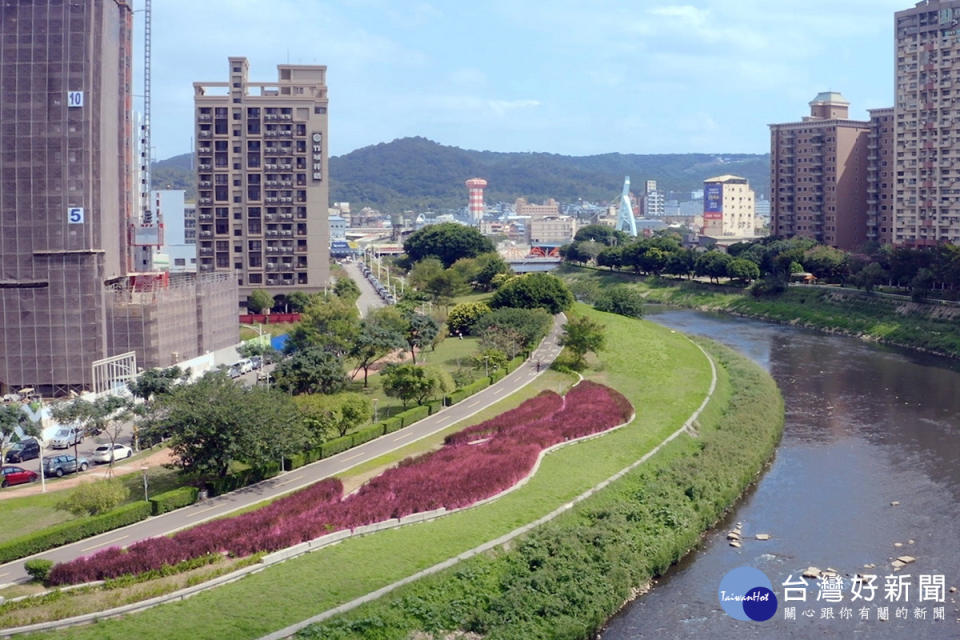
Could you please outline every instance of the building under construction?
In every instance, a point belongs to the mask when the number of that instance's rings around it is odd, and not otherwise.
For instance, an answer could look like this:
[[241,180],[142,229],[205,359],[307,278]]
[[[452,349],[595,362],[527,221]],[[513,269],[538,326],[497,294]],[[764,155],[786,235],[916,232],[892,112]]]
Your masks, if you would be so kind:
[[136,352],[138,367],[145,369],[171,366],[182,360],[207,351],[236,343],[238,334],[237,299],[237,282],[231,274],[164,274],[143,276],[133,276],[122,284],[114,285],[108,295],[107,316],[110,351],[115,354]]
[[[134,219],[132,100],[132,49],[133,9],[129,0],[86,0],[79,2],[37,0],[0,3],[0,163],[0,392],[29,386],[48,396],[93,387],[95,363],[137,350],[141,367],[167,363],[174,352],[184,359],[234,343],[237,337],[237,285],[219,277],[187,283],[171,282],[165,275],[133,276],[128,230]],[[222,299],[229,293],[233,298],[228,306]]]

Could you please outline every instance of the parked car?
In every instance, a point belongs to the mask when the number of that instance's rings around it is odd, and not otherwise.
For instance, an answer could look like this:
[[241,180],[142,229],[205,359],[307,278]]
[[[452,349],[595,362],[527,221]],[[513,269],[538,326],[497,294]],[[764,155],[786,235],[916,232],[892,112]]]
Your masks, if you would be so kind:
[[230,367],[228,371],[228,375],[232,378],[236,378],[241,376],[243,372],[239,366],[235,364]]
[[52,476],[61,477],[67,473],[72,473],[78,471],[85,471],[89,466],[88,462],[84,457],[76,458],[71,455],[57,455],[53,456],[45,456],[43,459],[43,472],[45,476]]
[[57,431],[51,440],[50,446],[55,449],[63,449],[83,442],[83,432],[75,427],[64,427]]
[[13,445],[6,455],[4,460],[8,463],[21,463],[27,460],[38,458],[40,455],[40,446],[38,441],[33,438],[28,438]]
[[235,363],[233,366],[239,368],[241,374],[247,373],[253,370],[253,364],[251,360],[247,358],[244,358]]
[[128,458],[133,455],[132,449],[128,446],[117,443],[112,445],[108,444],[99,445],[94,451],[91,456],[91,460],[96,463],[108,463],[112,461]]
[[33,482],[38,479],[38,473],[15,466],[3,466],[1,471],[2,473],[2,480],[0,484],[3,488],[18,484]]
[[254,370],[262,368],[263,364],[263,357],[259,355],[255,355],[250,358],[251,365]]

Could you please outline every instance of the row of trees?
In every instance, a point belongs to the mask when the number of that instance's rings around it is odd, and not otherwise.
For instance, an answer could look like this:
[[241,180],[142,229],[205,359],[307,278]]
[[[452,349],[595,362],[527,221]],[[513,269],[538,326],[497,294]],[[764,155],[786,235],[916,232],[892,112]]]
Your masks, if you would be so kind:
[[669,233],[641,239],[634,239],[621,232],[597,225],[589,225],[579,231],[573,243],[561,249],[566,260],[583,264],[590,262],[616,270],[625,269],[652,275],[697,276],[719,282],[720,278],[730,278],[744,284],[762,277],[765,281],[763,290],[782,289],[792,273],[809,272],[821,281],[842,284],[852,284],[869,291],[881,284],[910,290],[915,297],[922,298],[934,290],[947,291],[947,297],[955,297],[960,290],[960,247],[948,244],[923,248],[878,246],[864,253],[853,253],[818,244],[811,239],[799,237],[787,239],[772,237],[731,245],[726,252],[714,251],[699,252],[682,248],[678,237]]

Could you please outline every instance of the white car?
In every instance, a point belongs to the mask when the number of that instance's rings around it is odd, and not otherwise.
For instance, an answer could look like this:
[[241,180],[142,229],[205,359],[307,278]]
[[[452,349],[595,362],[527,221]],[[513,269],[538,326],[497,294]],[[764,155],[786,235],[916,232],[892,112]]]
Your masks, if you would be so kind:
[[96,448],[91,456],[91,461],[99,463],[108,463],[112,461],[127,458],[133,455],[132,449],[126,445],[118,444],[111,445],[109,444],[103,444]]

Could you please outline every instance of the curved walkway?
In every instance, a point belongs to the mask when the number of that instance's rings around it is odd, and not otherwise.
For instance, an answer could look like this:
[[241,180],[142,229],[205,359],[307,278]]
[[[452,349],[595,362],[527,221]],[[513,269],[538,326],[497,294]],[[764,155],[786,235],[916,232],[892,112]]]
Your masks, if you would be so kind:
[[[430,436],[456,423],[471,417],[530,383],[549,367],[562,350],[557,343],[565,318],[562,314],[555,317],[551,330],[526,362],[509,374],[486,389],[409,426],[338,454],[239,490],[160,515],[137,523],[9,563],[0,566],[0,583],[9,584],[30,579],[23,566],[32,557],[43,557],[58,563],[72,560],[114,546],[128,546],[142,539],[169,534],[297,490]],[[533,364],[538,360],[545,365],[538,371]]]
[[403,586],[451,567],[462,561],[500,546],[518,537],[572,509],[577,504],[587,499],[644,463],[682,433],[687,432],[689,436],[694,430],[694,424],[713,396],[717,383],[717,370],[714,361],[700,345],[690,340],[703,354],[711,367],[711,382],[707,393],[701,404],[680,427],[636,461],[575,498],[542,517],[497,538],[382,588],[263,637],[259,640],[281,640],[289,637],[308,626],[349,611],[364,604],[371,602]]

